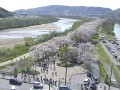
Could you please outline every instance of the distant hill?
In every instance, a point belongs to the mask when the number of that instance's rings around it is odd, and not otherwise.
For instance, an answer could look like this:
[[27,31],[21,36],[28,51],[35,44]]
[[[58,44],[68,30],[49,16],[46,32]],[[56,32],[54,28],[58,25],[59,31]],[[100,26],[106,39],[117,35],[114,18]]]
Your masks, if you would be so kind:
[[119,19],[120,19],[120,7],[119,9],[113,10],[109,15],[110,18]]
[[66,6],[56,5],[52,5],[50,6],[40,7],[31,9],[23,10],[19,10],[15,11],[16,14],[20,14],[33,15],[56,15],[71,16],[91,16],[94,15],[92,16],[99,15],[106,15],[110,13],[111,11],[112,13],[112,10],[108,8],[96,7],[92,7],[78,6]]
[[120,8],[119,8],[113,11],[120,13]]
[[12,13],[6,10],[1,7],[0,8],[0,18],[2,18],[12,16]]

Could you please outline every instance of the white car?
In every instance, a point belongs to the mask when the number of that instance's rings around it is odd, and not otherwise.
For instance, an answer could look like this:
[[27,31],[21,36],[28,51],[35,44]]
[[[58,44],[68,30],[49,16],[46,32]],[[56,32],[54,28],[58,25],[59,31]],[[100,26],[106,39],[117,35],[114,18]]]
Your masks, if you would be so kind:
[[69,86],[63,85],[59,85],[61,86],[56,89],[57,90],[72,90]]
[[11,88],[11,90],[15,90],[15,85],[12,85]]
[[36,80],[33,84],[33,88],[36,89],[43,89],[43,84],[37,81]]
[[87,78],[84,79],[84,84],[85,86],[89,86],[90,84],[90,80]]

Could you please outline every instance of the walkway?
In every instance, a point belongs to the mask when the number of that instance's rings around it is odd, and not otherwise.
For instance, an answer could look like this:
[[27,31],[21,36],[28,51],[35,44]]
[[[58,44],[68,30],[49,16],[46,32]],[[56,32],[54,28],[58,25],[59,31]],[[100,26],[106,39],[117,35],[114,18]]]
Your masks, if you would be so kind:
[[26,58],[29,57],[30,57],[30,53],[25,53],[27,54],[24,54],[15,58],[12,60],[10,60],[0,63],[0,67],[3,66],[13,63],[14,63],[21,60]]

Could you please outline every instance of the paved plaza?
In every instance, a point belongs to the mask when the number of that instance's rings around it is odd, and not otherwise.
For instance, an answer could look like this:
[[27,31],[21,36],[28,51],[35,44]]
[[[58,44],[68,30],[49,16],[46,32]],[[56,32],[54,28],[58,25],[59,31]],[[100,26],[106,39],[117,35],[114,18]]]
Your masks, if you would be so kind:
[[[65,84],[65,74],[66,68],[64,67],[59,67],[57,64],[56,62],[56,64],[52,63],[50,63],[48,69],[49,70],[43,70],[43,66],[35,65],[34,66],[35,69],[41,73],[39,75],[35,75],[33,80],[33,76],[31,75],[27,76],[29,75],[26,75],[26,78],[23,78],[21,74],[18,75],[18,79],[19,79],[30,84],[31,84],[35,81],[38,80],[43,83],[45,83],[44,79],[48,79],[48,80],[52,79],[51,90],[54,89],[52,90],[56,90],[56,88],[57,88],[59,84]],[[73,89],[78,90],[77,86],[78,87],[80,88],[81,82],[83,82],[85,77],[86,77],[86,70],[83,68],[79,66],[76,66],[72,67],[68,67],[67,70],[67,85],[71,87],[72,84],[72,88],[75,88]],[[8,79],[13,78],[13,76],[7,76],[6,74],[5,79],[6,79],[10,80]],[[48,88],[48,83],[43,85],[46,87],[44,88]],[[31,85],[30,86],[30,90],[33,90]],[[1,76],[0,76],[1,78],[3,77]],[[29,79],[30,76],[30,81]],[[46,90],[48,89],[43,89]]]

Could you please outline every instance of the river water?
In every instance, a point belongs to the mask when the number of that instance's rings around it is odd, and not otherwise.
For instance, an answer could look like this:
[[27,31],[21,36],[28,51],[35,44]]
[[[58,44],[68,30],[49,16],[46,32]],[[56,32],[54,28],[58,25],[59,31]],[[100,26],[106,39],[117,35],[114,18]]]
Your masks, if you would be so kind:
[[120,40],[120,24],[116,23],[114,26],[114,32],[117,39]]
[[[28,30],[24,28],[16,28],[12,29],[8,29],[0,31],[0,38],[18,38],[31,37],[35,37],[39,35],[48,33],[52,31],[54,31],[54,28],[53,30],[49,29],[51,30],[48,29],[44,30],[46,29],[42,30],[41,28],[33,29],[35,28],[30,28],[30,30]],[[75,22],[77,21],[73,19],[59,18],[61,19],[57,22],[51,23],[52,24],[60,28],[59,29],[55,31],[61,31],[62,32],[66,30],[67,29],[71,28],[74,22]]]

